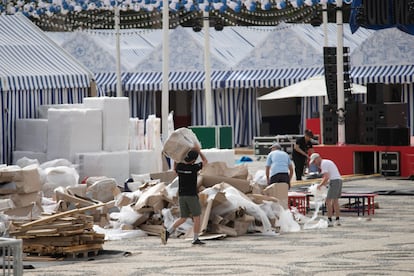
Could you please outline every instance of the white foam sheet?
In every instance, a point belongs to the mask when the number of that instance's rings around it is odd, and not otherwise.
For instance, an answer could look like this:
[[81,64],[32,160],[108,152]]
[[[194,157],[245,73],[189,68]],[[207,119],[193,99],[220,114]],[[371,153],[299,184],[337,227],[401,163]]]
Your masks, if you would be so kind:
[[129,105],[129,101],[128,97],[89,97],[84,99],[84,104],[86,108],[96,108],[102,110],[103,136],[103,151],[121,151],[128,150],[129,138],[129,120],[130,116]]
[[154,150],[130,150],[129,153],[129,168],[130,174],[139,174],[159,172],[157,163],[158,164],[159,163],[158,159],[161,159],[161,153],[157,154],[158,153]]
[[80,179],[84,179],[85,177],[98,176],[104,176],[116,179],[118,186],[125,182],[126,179],[129,178],[129,155],[128,151],[117,151],[115,152],[107,152],[85,153],[80,153],[76,154],[76,160],[75,162],[78,166],[79,173]]
[[23,151],[13,151],[13,164],[17,164],[17,161],[25,157],[29,159],[34,159],[38,160],[38,163],[43,163],[47,161],[47,155],[45,152],[41,152]]
[[16,138],[15,149],[18,151],[46,152],[47,148],[47,134],[48,120],[44,119],[16,119]]
[[234,149],[218,149],[212,148],[214,149],[202,149],[201,151],[205,156],[210,164],[210,162],[226,162],[227,166],[230,167],[235,167],[235,159],[236,161],[235,153]]
[[64,158],[72,162],[75,160],[76,153],[83,152],[97,152],[102,150],[102,111],[97,109],[55,109],[51,108],[48,112],[49,121],[48,124],[47,159],[51,160],[60,158]]
[[38,118],[41,119],[48,119],[48,110],[52,108],[57,109],[69,109],[78,108],[82,108],[85,106],[82,104],[55,104],[51,105],[40,105],[38,108]]

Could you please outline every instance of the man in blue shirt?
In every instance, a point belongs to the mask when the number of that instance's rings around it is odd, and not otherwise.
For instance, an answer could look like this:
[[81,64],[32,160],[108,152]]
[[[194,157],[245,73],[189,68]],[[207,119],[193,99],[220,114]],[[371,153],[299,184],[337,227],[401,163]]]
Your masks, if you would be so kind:
[[289,156],[286,152],[281,150],[281,147],[279,143],[273,143],[271,147],[271,152],[268,154],[266,162],[266,176],[268,185],[275,183],[287,183],[290,190],[290,182],[293,175],[293,166]]

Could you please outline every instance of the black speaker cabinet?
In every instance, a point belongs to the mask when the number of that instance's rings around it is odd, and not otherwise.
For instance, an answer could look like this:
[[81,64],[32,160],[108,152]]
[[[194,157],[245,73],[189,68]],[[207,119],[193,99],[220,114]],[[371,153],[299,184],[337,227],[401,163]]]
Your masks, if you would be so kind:
[[[323,143],[328,145],[337,144],[338,140],[338,120],[337,111],[336,105],[324,105],[323,121],[324,139]],[[346,112],[345,117],[345,139],[347,144],[358,144],[359,140],[359,115],[358,110],[359,106],[358,103],[347,103],[345,108]]]
[[410,137],[409,128],[407,127],[377,127],[376,130],[376,137],[377,145],[394,146],[406,146],[410,145]]
[[363,124],[365,125],[360,125],[359,130],[359,140],[360,144],[367,145],[375,145],[376,143],[376,128],[374,124]]
[[366,93],[367,104],[382,104],[384,103],[384,99],[383,84],[369,83],[367,85],[367,95]]
[[375,122],[377,127],[407,127],[408,125],[407,113],[408,113],[408,103],[387,103],[376,106],[376,117]]

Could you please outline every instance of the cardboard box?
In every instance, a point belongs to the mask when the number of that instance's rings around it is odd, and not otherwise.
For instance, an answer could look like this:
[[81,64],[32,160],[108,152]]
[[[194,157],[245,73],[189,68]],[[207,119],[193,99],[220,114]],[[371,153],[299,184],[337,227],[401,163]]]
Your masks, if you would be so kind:
[[264,189],[263,192],[264,195],[271,196],[277,198],[282,207],[286,209],[288,208],[288,191],[289,185],[286,183],[273,183]]
[[252,187],[249,180],[245,180],[233,178],[226,177],[222,176],[202,175],[202,186],[207,187],[211,187],[219,183],[223,182],[228,184],[236,188],[242,192],[243,193],[249,193],[252,191]]
[[170,171],[161,172],[157,173],[150,173],[150,175],[151,179],[155,180],[158,179],[161,181],[159,182],[164,182],[169,184],[170,183],[177,177],[177,175],[175,171],[170,170]]
[[39,202],[40,204],[41,198],[38,192],[32,192],[34,193],[20,194],[12,194],[4,196],[1,196],[0,200],[3,199],[8,199],[12,200],[16,208],[17,207],[18,208],[27,206],[31,206],[33,203],[34,202]]

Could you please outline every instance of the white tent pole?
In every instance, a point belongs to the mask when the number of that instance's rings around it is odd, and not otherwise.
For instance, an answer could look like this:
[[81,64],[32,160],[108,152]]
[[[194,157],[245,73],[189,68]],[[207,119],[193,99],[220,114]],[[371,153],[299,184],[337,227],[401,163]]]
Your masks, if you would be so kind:
[[[322,96],[317,99],[319,99],[318,104],[319,102],[320,118],[320,143],[323,143],[324,139],[324,126],[323,119],[324,121],[323,106],[324,104],[328,104],[328,97],[326,96]],[[328,37],[328,30],[327,26],[328,24],[328,20],[327,3],[322,4],[322,17],[323,23],[324,43],[324,47],[328,47],[329,46]]]
[[164,142],[168,137],[168,124],[169,102],[169,83],[168,79],[169,73],[169,0],[163,0],[162,26],[163,34],[163,46],[162,55],[163,59],[162,72],[162,90],[161,105],[161,109],[162,137]]
[[122,97],[121,75],[120,44],[120,11],[119,6],[115,6],[114,9],[114,21],[115,25],[116,43],[116,74],[117,78],[116,89],[116,96],[118,97]]
[[203,13],[203,18],[204,40],[204,54],[205,76],[205,99],[206,121],[206,125],[210,127],[213,123],[212,102],[211,80],[211,76],[210,53],[210,43],[209,26],[210,28],[209,19],[209,13],[205,11]]
[[343,0],[337,0],[336,20],[337,22],[337,96],[338,118],[338,145],[345,145],[345,120],[344,113],[345,109],[344,88],[344,78],[343,69],[344,65],[343,60],[343,16],[342,12]]

